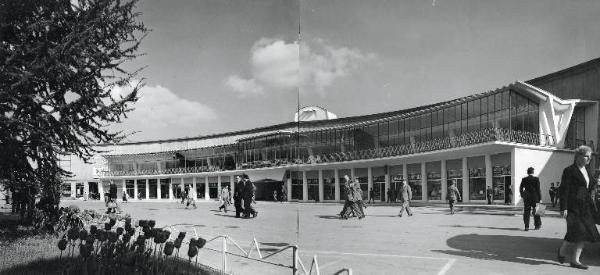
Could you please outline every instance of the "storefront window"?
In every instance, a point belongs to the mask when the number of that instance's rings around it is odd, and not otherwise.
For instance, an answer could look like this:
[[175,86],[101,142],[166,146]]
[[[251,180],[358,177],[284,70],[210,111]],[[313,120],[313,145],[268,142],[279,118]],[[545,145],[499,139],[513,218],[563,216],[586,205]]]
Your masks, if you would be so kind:
[[[134,180],[126,180],[126,190],[127,196],[131,199],[135,198],[134,197]],[[122,192],[120,195],[122,196]]]
[[372,170],[373,184],[374,198],[372,199],[376,200],[385,201],[385,171],[384,167],[373,167]]
[[323,188],[324,196],[324,200],[334,200],[335,198],[335,175],[334,170],[323,170],[322,174],[323,176],[323,184],[324,184]]
[[427,184],[428,196],[427,196],[429,200],[441,200],[441,161],[433,162],[426,163]]
[[459,202],[461,202],[464,195],[463,192],[462,166],[462,159],[456,159],[452,160],[448,160],[446,163],[447,173],[447,186],[449,187],[453,181],[455,183],[458,190],[460,194],[460,198]]
[[168,199],[169,197],[169,185],[170,179],[166,178],[168,179],[160,179],[160,185],[161,195],[161,199]]
[[351,170],[349,169],[340,169],[338,172],[339,179],[340,185],[340,198],[341,200],[345,200],[347,198],[346,194],[347,190],[346,191],[345,185],[346,181],[344,176],[346,175],[349,177],[351,177]]
[[291,171],[292,190],[291,191],[292,195],[291,199],[294,200],[301,200],[302,198],[303,189],[302,176],[302,172],[296,171]]
[[512,192],[512,188],[510,188],[511,182],[511,166],[510,153],[500,153],[502,154],[491,155],[493,179],[492,182],[492,188],[494,191],[493,199],[499,201],[508,203],[510,198],[507,196],[509,192]]
[[138,199],[147,199],[146,196],[146,180],[137,180],[138,194]]
[[217,199],[219,195],[218,184],[218,177],[210,177],[208,178],[209,186],[209,198],[216,199]]
[[423,199],[422,192],[422,186],[421,177],[422,179],[421,170],[421,165],[422,164],[419,163],[415,164],[408,164],[407,166],[408,178],[408,183],[410,186],[412,190],[413,200],[421,200]]
[[149,198],[152,199],[157,199],[157,179],[149,179]]
[[484,155],[480,157],[472,157],[467,159],[468,168],[469,176],[469,188],[470,192],[469,196],[470,200],[485,200],[486,183],[485,164],[485,160]]
[[403,168],[402,164],[397,166],[390,166],[389,168],[390,180],[390,191],[391,197],[388,199],[392,202],[395,202],[398,198],[398,193],[402,185],[403,175]]

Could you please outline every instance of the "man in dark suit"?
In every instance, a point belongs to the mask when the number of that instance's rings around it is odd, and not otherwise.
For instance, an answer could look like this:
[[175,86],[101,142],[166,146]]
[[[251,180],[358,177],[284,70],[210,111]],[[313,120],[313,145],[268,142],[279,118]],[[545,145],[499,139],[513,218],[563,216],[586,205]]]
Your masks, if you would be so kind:
[[535,214],[535,209],[536,203],[541,202],[541,195],[539,178],[534,176],[533,177],[534,169],[535,168],[529,167],[527,171],[528,176],[522,179],[519,190],[524,203],[524,209],[523,218],[525,226],[525,231],[529,231],[529,226],[530,216],[533,211],[534,218],[534,225],[536,230],[540,229],[542,224],[541,221],[541,217]]
[[242,194],[244,187],[244,183],[241,177],[239,175],[237,176],[236,177],[235,190],[233,196],[234,204],[236,211],[236,218],[240,218],[240,215],[244,213],[244,210],[242,206],[242,202],[243,198],[242,199]]

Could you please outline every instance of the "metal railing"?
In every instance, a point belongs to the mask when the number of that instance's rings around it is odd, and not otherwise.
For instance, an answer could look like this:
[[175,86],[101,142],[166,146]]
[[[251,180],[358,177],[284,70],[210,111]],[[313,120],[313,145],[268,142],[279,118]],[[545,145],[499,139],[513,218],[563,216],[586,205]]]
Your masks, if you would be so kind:
[[[297,159],[293,161],[273,160],[271,161],[267,160],[239,165],[238,169],[250,169],[268,167],[278,167],[294,165],[299,165],[323,163],[340,162],[381,158],[414,154],[462,147],[496,141],[544,146],[556,146],[556,140],[554,136],[524,131],[515,130],[503,128],[487,128],[478,130],[467,132],[454,136],[447,136],[414,143],[395,145],[386,147],[340,152],[335,152],[315,155],[305,159]],[[120,171],[109,171],[97,172],[101,176],[130,176],[145,175],[168,174],[179,174],[224,171],[218,167],[189,167],[171,168],[160,171],[156,170]]]
[[[317,259],[317,255],[313,255],[309,270],[307,270],[299,255],[300,250],[297,245],[288,245],[270,254],[263,256],[259,243],[255,237],[253,239],[248,250],[244,250],[235,240],[228,235],[224,234],[211,238],[207,240],[203,249],[210,250],[221,254],[221,274],[227,274],[229,256],[235,256],[262,263],[281,267],[291,269],[293,275],[303,274],[306,275],[310,275],[314,273],[320,275],[320,270]],[[288,250],[292,250],[292,261],[291,265],[289,265],[265,260]],[[349,275],[352,275],[352,268],[343,268],[334,274],[341,274],[345,272]],[[176,224],[163,227],[164,228],[170,228],[172,232],[171,236],[175,236],[174,232],[179,231],[174,226],[188,224]],[[206,246],[212,242],[220,242],[220,249],[215,249]],[[232,244],[241,254],[230,251],[229,246]],[[252,257],[252,251],[256,250],[258,257]],[[193,232],[196,238],[199,237],[195,228]],[[189,242],[185,242],[184,243],[189,244]],[[178,254],[175,255],[179,258]]]

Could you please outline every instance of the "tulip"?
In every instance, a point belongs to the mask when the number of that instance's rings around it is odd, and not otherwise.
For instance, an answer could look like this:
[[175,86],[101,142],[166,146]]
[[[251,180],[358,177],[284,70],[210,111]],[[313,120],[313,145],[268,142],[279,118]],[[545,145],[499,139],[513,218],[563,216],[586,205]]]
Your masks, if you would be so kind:
[[103,242],[107,240],[107,232],[103,230],[98,230],[98,240],[101,242]]
[[79,233],[79,237],[81,241],[86,240],[88,236],[88,232],[84,229],[82,229]]
[[110,231],[112,232],[107,232],[108,236],[108,240],[112,243],[114,243],[118,240],[118,236],[116,232],[114,232]]
[[90,233],[91,235],[95,235],[97,232],[97,226],[95,225],[91,225],[90,229]]
[[118,235],[122,235],[124,231],[125,230],[121,227],[118,227],[116,231]]
[[80,248],[80,255],[84,257],[85,258],[89,257],[93,248],[93,247],[86,245],[81,245]]
[[155,224],[156,226],[155,220],[149,220],[148,222],[148,226],[152,228],[154,228]]
[[199,249],[202,248],[203,248],[206,243],[206,240],[202,238],[200,238],[196,241],[196,245]]
[[110,217],[109,222],[111,225],[111,227],[115,225],[116,223],[116,218],[111,218]]
[[124,234],[122,238],[124,244],[125,243],[129,243],[130,239],[131,241],[131,235],[129,233],[125,233],[127,234]]
[[76,240],[79,236],[79,231],[76,227],[72,227],[74,228],[69,229],[67,233],[68,238],[71,240]]
[[131,225],[132,219],[130,217],[126,217],[128,218],[125,218],[125,224],[127,224]]
[[167,241],[169,239],[171,232],[167,230],[163,230],[163,237],[161,238],[162,242],[163,243]]
[[129,230],[133,229],[131,225],[132,224],[126,223],[125,226],[125,231],[131,231]]
[[112,227],[113,226],[109,223],[105,223],[104,225],[106,226],[104,227],[106,231],[110,231]]
[[174,249],[174,245],[173,242],[169,241],[170,242],[166,242],[164,249],[164,251],[162,252],[166,253],[164,254],[168,256],[172,255]]
[[186,232],[179,232],[177,239],[184,239],[186,235]]
[[139,220],[138,222],[139,226],[144,227],[148,227],[148,221],[146,220]]
[[93,245],[95,240],[93,236],[88,236],[86,240],[86,244],[89,245]]
[[180,248],[182,243],[182,239],[179,239],[179,238],[175,240],[174,243],[175,248],[179,249]]
[[58,244],[58,248],[62,251],[66,249],[67,244],[67,240],[63,238],[64,239],[59,240]]
[[196,246],[190,245],[190,247],[188,249],[188,257],[191,258],[196,256],[198,252],[198,248]]

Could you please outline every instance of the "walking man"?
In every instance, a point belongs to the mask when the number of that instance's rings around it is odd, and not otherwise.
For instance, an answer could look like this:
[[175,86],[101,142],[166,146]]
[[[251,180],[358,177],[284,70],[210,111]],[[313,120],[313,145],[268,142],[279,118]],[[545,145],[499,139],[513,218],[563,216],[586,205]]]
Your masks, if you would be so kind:
[[235,189],[233,196],[234,204],[234,206],[236,210],[236,218],[240,218],[240,215],[243,214],[244,210],[242,206],[242,193],[244,188],[244,184],[240,176],[238,176],[240,175],[236,176]]
[[541,217],[535,214],[535,209],[536,203],[541,202],[541,195],[539,178],[534,176],[534,168],[530,166],[527,170],[528,176],[522,179],[519,189],[521,197],[523,198],[524,204],[524,211],[523,216],[525,227],[525,231],[529,231],[529,226],[530,216],[533,212],[534,218],[534,225],[536,230],[540,229],[542,224],[541,221]]
[[494,191],[493,190],[490,185],[489,187],[488,185],[486,192],[487,201],[488,205],[491,205],[492,203]]
[[374,203],[374,198],[375,194],[372,187],[371,189],[370,187],[369,194],[368,203],[370,204]]
[[410,202],[412,198],[412,191],[410,185],[408,185],[407,180],[402,180],[402,185],[399,190],[399,197],[401,204],[401,206],[400,211],[398,216],[402,217],[403,212],[406,208],[407,215],[412,216],[412,212],[410,208]]
[[449,188],[448,189],[448,193],[447,198],[449,202],[449,206],[451,211],[452,216],[455,212],[454,211],[454,204],[459,200],[461,200],[460,192],[456,186],[455,181],[457,180],[453,180]]
[[249,180],[249,176],[245,174],[243,176],[244,182],[244,186],[242,196],[244,203],[245,218],[249,218],[251,214],[255,218],[258,214],[258,212],[252,207],[252,203],[256,203],[255,200],[255,196],[256,188],[253,183]]
[[556,186],[555,188],[554,183],[551,183],[550,190],[549,188],[549,193],[553,207],[557,206],[556,205],[556,199],[555,199],[557,191]]
[[222,209],[224,209],[224,212],[227,213],[227,207],[230,203],[230,194],[228,188],[228,186],[226,186],[222,188],[221,195],[222,204],[219,208],[219,212]]

